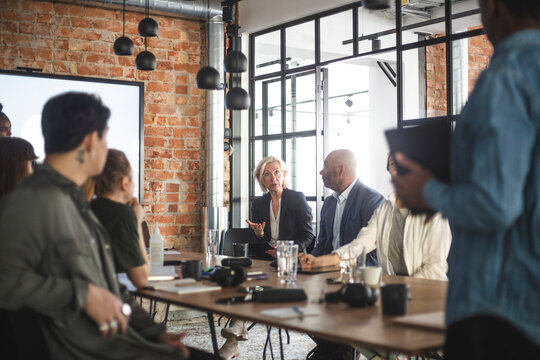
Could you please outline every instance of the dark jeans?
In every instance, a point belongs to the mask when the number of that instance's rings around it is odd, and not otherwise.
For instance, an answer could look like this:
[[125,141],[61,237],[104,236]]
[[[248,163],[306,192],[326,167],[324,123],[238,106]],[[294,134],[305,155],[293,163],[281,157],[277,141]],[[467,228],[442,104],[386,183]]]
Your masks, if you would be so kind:
[[447,337],[444,351],[446,360],[473,360],[540,359],[540,347],[528,338],[511,324],[503,319],[491,316],[476,316],[455,323],[449,326],[447,330]]

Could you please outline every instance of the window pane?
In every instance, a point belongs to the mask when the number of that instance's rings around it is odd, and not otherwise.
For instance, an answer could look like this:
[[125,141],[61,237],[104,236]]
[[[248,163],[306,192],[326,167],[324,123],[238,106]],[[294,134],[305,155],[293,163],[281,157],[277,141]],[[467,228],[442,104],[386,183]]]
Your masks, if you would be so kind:
[[315,60],[315,37],[314,33],[315,25],[313,20],[309,22],[286,28],[286,68],[288,69],[296,67],[314,64]]
[[268,108],[267,112],[268,120],[268,134],[274,134],[282,132],[281,125],[281,80],[271,80],[273,81],[266,82],[268,91],[267,94],[268,103],[267,104]]
[[483,70],[488,66],[491,55],[493,51],[493,47],[484,34],[480,36],[473,37],[453,42],[453,72],[454,90],[453,99],[454,105],[453,114],[459,114],[466,102],[475,85],[476,81]]
[[315,75],[314,73],[306,75],[292,75],[286,79],[286,132],[292,132],[310,130],[315,129],[316,122],[315,111]]
[[254,102],[255,106],[255,117],[253,123],[253,134],[256,136],[263,134],[263,98],[262,85],[262,81],[256,81],[255,84],[254,94],[255,100]]
[[376,50],[378,46],[381,49],[395,46],[396,42],[396,38],[395,31],[393,33],[386,35],[380,35],[376,36],[371,34],[379,33],[390,30],[395,30],[395,20],[389,17],[383,12],[366,10],[363,6],[358,9],[358,32],[359,40],[358,44],[359,48],[359,54]]
[[403,96],[404,120],[440,116],[445,116],[447,111],[446,92],[446,45],[444,43],[410,50],[403,52]]
[[[354,152],[357,159],[357,176],[366,184],[376,189],[383,194],[389,194],[392,190],[386,170],[387,145],[384,136],[384,130],[396,127],[397,107],[397,97],[396,88],[380,68],[376,59],[361,58],[342,62],[335,63],[328,66],[328,88],[329,96],[328,123],[329,129],[324,129],[329,141],[329,151],[346,148]],[[384,54],[389,66],[395,69],[395,51]],[[379,58],[381,62],[385,59]]]
[[[402,33],[402,43],[405,44],[438,37],[445,35],[445,10],[444,1],[440,2],[434,1],[417,2],[409,1],[402,8],[402,25],[405,29]],[[427,21],[435,21],[439,20],[432,24],[422,24]]]
[[[320,50],[321,48],[320,60],[325,61],[343,57],[353,55],[353,47],[350,41],[353,37],[352,20],[352,10],[348,10],[340,13],[324,17],[320,19],[320,27],[321,39]],[[349,40],[346,44],[342,42]]]
[[301,191],[307,196],[315,196],[316,194],[317,169],[316,160],[316,144],[315,137],[304,137],[302,138],[294,138],[286,140],[287,165],[289,170],[288,187],[294,190]]
[[281,144],[281,140],[275,140],[273,141],[268,141],[268,151],[267,156],[274,156],[282,159],[282,153]]
[[[452,20],[452,29],[453,33],[457,33],[473,29],[482,27],[481,18],[480,14],[468,15],[470,16],[459,17]],[[463,0],[461,1],[452,3],[452,14],[455,15],[463,14],[469,11],[479,9],[479,4],[477,0]]]
[[[253,166],[250,173],[252,175],[258,163],[263,157],[263,141],[261,140],[256,140],[254,143],[254,153]],[[258,183],[254,178],[254,196],[258,196],[262,195],[262,192]]]
[[255,37],[255,76],[275,72],[280,70],[280,31],[275,31]]

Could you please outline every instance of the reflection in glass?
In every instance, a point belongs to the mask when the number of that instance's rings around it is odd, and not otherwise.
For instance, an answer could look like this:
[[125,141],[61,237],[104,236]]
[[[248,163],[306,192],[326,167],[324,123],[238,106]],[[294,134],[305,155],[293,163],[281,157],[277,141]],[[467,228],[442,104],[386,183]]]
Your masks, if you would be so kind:
[[329,151],[345,148],[350,149],[357,157],[357,175],[360,180],[384,194],[389,194],[392,190],[385,167],[386,162],[387,146],[384,137],[384,130],[396,127],[397,97],[396,89],[379,67],[376,61],[385,61],[395,69],[395,52],[385,53],[383,57],[357,59],[335,63],[328,66],[328,129],[324,130],[329,139]]
[[296,67],[314,64],[315,60],[315,37],[314,30],[315,28],[314,21],[309,22],[286,28],[286,69],[290,69]]
[[262,135],[263,133],[263,98],[262,85],[262,81],[256,81],[255,84],[254,94],[255,102],[254,100],[255,112],[253,126],[253,132],[255,136]]
[[447,88],[446,83],[446,45],[443,43],[425,47],[404,51],[403,54],[403,103],[404,119],[413,119],[440,116],[445,116],[447,111],[446,92]]
[[282,154],[281,144],[281,140],[275,140],[273,141],[268,141],[268,151],[267,156],[273,156],[283,159]]
[[343,44],[344,41],[349,40],[353,38],[352,18],[352,10],[348,10],[337,14],[327,16],[320,19],[320,34],[321,32],[320,47],[321,51],[320,58],[321,61],[325,61],[343,57],[353,55],[353,48],[352,43]]
[[278,78],[278,80],[267,81],[267,102],[268,129],[268,134],[274,134],[282,132],[281,125],[281,82]]
[[315,129],[316,122],[315,109],[315,73],[300,75],[292,75],[286,79],[286,132],[292,132],[310,130]]
[[286,147],[287,163],[289,170],[289,188],[302,192],[307,196],[314,196],[316,193],[316,184],[317,178],[313,175],[317,173],[316,158],[316,142],[315,137],[304,137],[300,138],[286,139]]
[[278,30],[255,37],[255,76],[275,72],[280,70],[280,31]]

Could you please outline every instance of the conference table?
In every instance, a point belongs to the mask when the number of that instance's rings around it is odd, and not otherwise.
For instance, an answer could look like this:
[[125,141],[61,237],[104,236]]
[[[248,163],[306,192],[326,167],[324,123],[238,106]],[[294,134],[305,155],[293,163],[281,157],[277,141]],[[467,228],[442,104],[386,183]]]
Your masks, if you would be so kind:
[[[410,284],[407,316],[386,316],[382,315],[380,298],[374,306],[362,308],[351,307],[341,302],[336,303],[320,302],[326,292],[337,291],[342,285],[328,284],[326,279],[339,277],[339,272],[314,274],[298,274],[295,287],[304,289],[308,297],[307,301],[295,302],[265,303],[249,302],[225,305],[216,303],[216,300],[240,295],[238,291],[240,286],[199,293],[180,294],[158,290],[146,289],[137,291],[138,296],[207,312],[214,352],[218,353],[213,314],[218,314],[254,322],[278,328],[302,332],[314,337],[343,344],[350,344],[365,348],[376,349],[391,353],[401,353],[409,355],[420,355],[442,349],[445,337],[445,331],[443,321],[447,287],[447,283],[442,281],[419,279],[408,277],[383,275],[383,284]],[[250,286],[259,285],[280,288],[288,286],[279,282],[276,271],[267,261],[253,260],[252,266],[246,268],[247,271],[260,271],[269,275],[267,280],[246,281],[241,286]],[[267,309],[293,307],[294,305],[316,310],[318,315],[285,319],[261,314],[261,311]],[[183,252],[178,255],[167,255],[165,260],[203,260],[203,268],[220,265],[223,256],[208,257],[202,253]],[[213,284],[206,279],[203,283]]]

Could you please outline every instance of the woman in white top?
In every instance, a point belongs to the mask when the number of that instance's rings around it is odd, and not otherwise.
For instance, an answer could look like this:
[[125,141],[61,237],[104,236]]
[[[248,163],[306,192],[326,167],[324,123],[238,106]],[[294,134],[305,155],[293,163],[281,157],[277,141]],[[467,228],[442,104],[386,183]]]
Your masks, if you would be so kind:
[[[376,249],[379,263],[385,274],[395,274],[429,279],[446,280],[447,266],[446,261],[451,242],[451,231],[447,220],[439,213],[431,215],[413,215],[395,195],[391,194],[387,200],[378,207],[367,226],[361,229],[356,239],[347,245],[340,247],[330,254],[319,257],[308,255],[302,256],[301,261],[302,266],[314,266],[337,265],[342,257],[351,256],[358,257],[365,246],[366,253]],[[396,175],[396,171],[393,159],[389,157],[388,164],[388,169],[392,176]]]

